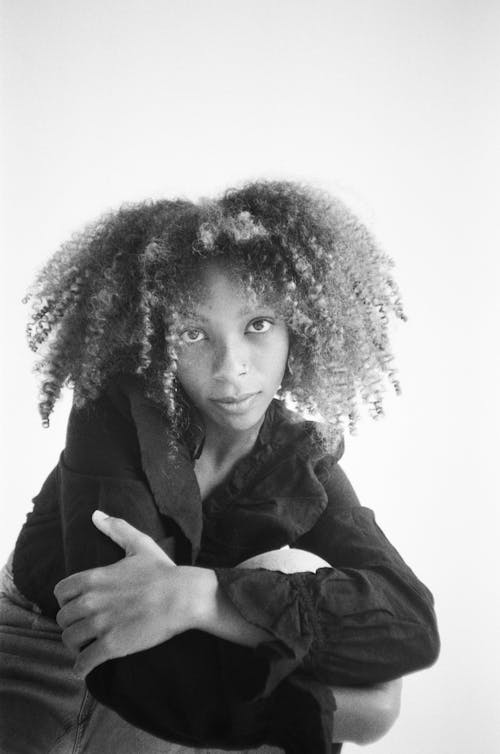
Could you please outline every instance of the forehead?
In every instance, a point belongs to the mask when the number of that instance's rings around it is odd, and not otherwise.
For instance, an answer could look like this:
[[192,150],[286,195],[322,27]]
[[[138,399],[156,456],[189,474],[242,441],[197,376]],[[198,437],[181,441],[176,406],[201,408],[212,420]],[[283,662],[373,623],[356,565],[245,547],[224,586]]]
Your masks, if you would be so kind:
[[216,309],[230,308],[232,313],[237,310],[242,316],[261,306],[276,308],[277,303],[270,291],[257,290],[257,286],[251,284],[249,273],[243,269],[232,267],[222,260],[210,261],[200,264],[192,287],[184,303],[183,310],[187,313],[201,313]]

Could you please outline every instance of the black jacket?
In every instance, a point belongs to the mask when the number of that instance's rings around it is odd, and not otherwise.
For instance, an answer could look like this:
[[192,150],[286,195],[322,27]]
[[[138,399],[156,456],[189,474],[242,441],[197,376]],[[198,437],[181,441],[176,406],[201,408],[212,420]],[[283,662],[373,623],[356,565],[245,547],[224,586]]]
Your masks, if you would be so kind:
[[[168,425],[159,408],[144,396],[140,378],[122,376],[93,404],[71,413],[65,451],[37,497],[17,542],[14,557],[14,579],[21,592],[52,618],[59,609],[52,590],[57,582],[69,574],[123,558],[123,551],[93,526],[90,513],[97,508],[126,520],[155,539],[166,551],[175,541],[176,563],[215,568],[220,587],[245,618],[270,632],[274,638],[255,649],[239,646],[199,631],[188,631],[152,649],[104,663],[87,676],[87,685],[94,696],[134,724],[164,738],[189,745],[237,749],[267,743],[280,745],[288,752],[331,752],[334,699],[326,685],[363,685],[389,680],[429,665],[436,659],[439,647],[432,597],[378,528],[372,512],[361,505],[337,462],[344,448],[341,444],[334,455],[325,453],[314,422],[299,421],[276,399],[270,405],[253,451],[239,462],[231,474],[202,504],[193,466],[203,442],[203,427],[194,421],[172,460],[168,452]],[[236,565],[250,556],[288,545],[314,552],[332,565],[315,573],[284,574],[262,569],[235,569]]]

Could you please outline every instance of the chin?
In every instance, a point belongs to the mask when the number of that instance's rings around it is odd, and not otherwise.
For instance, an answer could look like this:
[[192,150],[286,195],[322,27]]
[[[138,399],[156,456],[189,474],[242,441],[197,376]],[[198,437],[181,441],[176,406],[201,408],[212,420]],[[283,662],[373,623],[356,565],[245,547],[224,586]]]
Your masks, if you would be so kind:
[[248,410],[239,412],[221,407],[217,407],[215,411],[211,412],[212,418],[219,426],[236,431],[242,432],[250,430],[257,424],[262,421],[266,411],[272,399],[259,393],[253,404]]

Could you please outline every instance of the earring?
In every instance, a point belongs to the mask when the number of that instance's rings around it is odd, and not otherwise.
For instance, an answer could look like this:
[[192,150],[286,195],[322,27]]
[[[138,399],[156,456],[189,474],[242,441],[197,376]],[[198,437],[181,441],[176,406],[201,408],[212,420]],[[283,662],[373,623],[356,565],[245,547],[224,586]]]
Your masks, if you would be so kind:
[[290,357],[288,357],[286,365],[286,369],[291,377],[292,376],[293,376],[292,362],[292,358]]

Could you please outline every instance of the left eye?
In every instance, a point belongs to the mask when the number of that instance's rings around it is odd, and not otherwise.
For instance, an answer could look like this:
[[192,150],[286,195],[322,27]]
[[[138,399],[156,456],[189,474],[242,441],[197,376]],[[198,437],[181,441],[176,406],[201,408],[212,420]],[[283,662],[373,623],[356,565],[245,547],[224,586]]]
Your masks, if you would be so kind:
[[181,333],[181,338],[184,343],[194,343],[199,342],[205,338],[204,334],[202,330],[195,328],[190,328]]
[[255,332],[262,333],[266,332],[271,328],[272,324],[271,320],[263,319],[258,319],[249,324],[249,328],[255,328],[250,332]]

